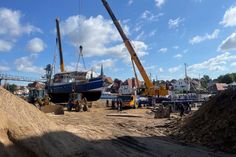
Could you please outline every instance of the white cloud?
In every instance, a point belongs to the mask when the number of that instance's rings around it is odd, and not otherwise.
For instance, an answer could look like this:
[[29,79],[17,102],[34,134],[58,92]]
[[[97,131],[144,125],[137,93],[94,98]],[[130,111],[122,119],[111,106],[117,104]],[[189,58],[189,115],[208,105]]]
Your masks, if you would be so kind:
[[[84,57],[99,56],[112,56],[120,58],[126,61],[130,58],[129,52],[127,50],[124,45],[118,32],[114,26],[112,21],[105,19],[100,15],[96,17],[85,18],[84,16],[72,16],[65,20],[61,22],[61,31],[64,36],[68,37],[70,43],[75,46],[79,45],[83,45],[84,49]],[[139,57],[146,55],[147,46],[144,42],[140,41],[133,41],[132,43]],[[129,29],[127,26],[123,26],[127,35]]]
[[[88,67],[83,67],[85,66],[80,63],[71,62],[71,63],[65,66],[65,71],[86,71],[89,69],[85,69]],[[57,70],[58,71],[60,71],[59,67]]]
[[159,17],[163,16],[165,14],[161,13],[160,13],[156,15],[149,11],[150,10],[146,10],[142,13],[141,18],[142,19],[144,19],[150,21],[158,21]]
[[130,19],[126,19],[122,21],[122,23],[126,24],[130,22]]
[[23,16],[20,11],[13,10],[6,8],[0,8],[0,47],[0,51],[5,52],[10,51],[13,47],[18,38],[25,34],[29,34],[33,32],[40,32],[42,31],[38,28],[28,23],[26,24],[22,23],[21,20]]
[[180,70],[182,66],[180,64],[179,66],[173,67],[168,69],[168,70],[170,73],[174,73]]
[[165,71],[164,70],[164,69],[160,67],[158,70],[160,73]]
[[143,40],[149,37],[153,37],[156,33],[156,30],[152,30],[151,32],[147,33],[146,33],[143,31],[139,32],[136,37],[135,39],[138,40]]
[[13,43],[11,42],[0,39],[0,52],[6,52],[11,50],[13,46]]
[[134,30],[135,32],[139,32],[142,28],[142,26],[140,25],[136,25],[138,26],[135,26]]
[[18,71],[27,72],[36,73],[43,74],[44,72],[44,68],[42,67],[38,67],[33,65],[33,63],[37,56],[33,55],[32,55],[28,57],[21,57],[16,59],[15,62],[16,68]]
[[160,51],[158,52],[165,53],[168,51],[168,48],[162,48],[158,50]]
[[[107,49],[107,54],[111,53],[120,58],[124,61],[126,62],[124,63],[130,63],[130,55],[123,43],[119,45],[117,45],[115,46]],[[135,49],[138,56],[140,58],[148,54],[146,51],[147,49],[147,45],[144,43],[140,41],[133,41],[132,44],[134,48]]]
[[236,33],[232,33],[231,35],[224,40],[222,42],[218,48],[218,51],[224,51],[222,52],[227,51],[236,50]]
[[158,65],[153,65],[149,66],[144,66],[145,69],[147,73],[154,73],[159,72],[157,73],[161,73],[165,70],[161,67],[156,66]]
[[103,65],[104,70],[106,67],[106,69],[110,68],[108,69],[114,68],[114,67],[116,60],[109,58],[111,59],[106,59],[98,61],[92,61],[92,67],[96,70],[100,70],[101,69],[101,65]]
[[39,32],[42,31],[38,28],[32,25],[28,24],[22,24],[21,21],[22,15],[20,11],[17,11],[6,8],[0,8],[0,22],[1,20],[0,27],[0,35],[8,36],[13,37],[18,37],[25,33],[28,34],[32,32]]
[[156,30],[152,30],[148,35],[150,37],[154,36],[156,34]]
[[179,17],[175,19],[169,19],[168,24],[170,29],[174,29],[179,27],[180,23],[184,21],[184,18],[181,18]]
[[137,36],[135,39],[138,40],[145,38],[144,37],[145,32],[143,31],[141,31]]
[[156,65],[153,65],[149,66],[145,66],[145,69],[148,70],[153,70],[157,68],[157,66]]
[[176,58],[178,58],[179,59],[183,57],[183,55],[181,54],[177,54],[173,57]]
[[224,15],[223,20],[219,23],[221,24],[225,26],[225,27],[229,27],[236,26],[236,17],[235,19],[236,15],[236,6],[232,6],[227,10],[226,11]]
[[231,67],[232,66],[236,67],[236,62],[232,62],[234,63],[231,63]]
[[179,46],[177,45],[173,47],[175,49],[179,49]]
[[182,52],[185,54],[190,50],[186,49]]
[[44,43],[42,39],[38,38],[34,38],[29,41],[28,42],[26,46],[27,51],[34,53],[38,53],[43,51],[46,47],[46,44]]
[[0,65],[0,72],[5,72],[10,70],[10,67],[6,66],[4,66]]
[[212,40],[217,38],[220,32],[220,30],[219,29],[215,29],[212,34],[205,34],[204,36],[200,36],[198,35],[189,40],[190,45],[191,44],[195,44],[208,40]]
[[[121,41],[120,35],[118,33],[113,26],[112,20],[108,20],[104,19],[100,14],[96,17],[91,17],[87,19],[83,16],[76,15],[78,16],[71,16],[61,23],[61,30],[62,34],[68,36],[71,43],[75,46],[79,44],[84,46],[84,48],[89,48],[89,46],[102,48],[104,45],[109,44],[110,41]],[[98,52],[102,54],[102,50]],[[90,55],[92,54],[88,54],[86,55]]]
[[163,4],[164,6],[164,4],[166,0],[155,0],[155,2],[156,6],[160,8]]
[[211,58],[208,60],[201,63],[195,64],[192,65],[188,67],[188,70],[192,72],[205,70],[212,71],[222,71],[226,70],[226,66],[228,62],[232,61],[236,61],[236,55],[232,55],[228,52],[226,52],[222,54],[215,57]]
[[195,0],[195,2],[200,3],[204,0]]
[[129,0],[128,2],[128,6],[129,5],[133,4],[133,0]]

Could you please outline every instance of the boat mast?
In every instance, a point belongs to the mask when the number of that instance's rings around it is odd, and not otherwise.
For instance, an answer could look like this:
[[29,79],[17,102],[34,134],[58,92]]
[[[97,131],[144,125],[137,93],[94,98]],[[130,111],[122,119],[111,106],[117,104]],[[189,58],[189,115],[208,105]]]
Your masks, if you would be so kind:
[[61,72],[62,72],[66,71],[64,69],[64,63],[62,51],[61,37],[60,32],[59,22],[59,18],[57,16],[56,20],[56,24],[57,34],[57,39],[59,51],[60,57],[60,68]]

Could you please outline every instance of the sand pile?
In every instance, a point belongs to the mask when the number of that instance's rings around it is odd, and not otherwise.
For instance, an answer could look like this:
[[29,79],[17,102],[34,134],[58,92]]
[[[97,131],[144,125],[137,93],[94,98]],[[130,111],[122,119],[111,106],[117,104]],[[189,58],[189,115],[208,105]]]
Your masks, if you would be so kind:
[[8,157],[15,156],[20,156],[29,157],[27,156],[41,157],[48,156],[46,157],[74,156],[74,154],[79,154],[79,148],[81,143],[76,136],[64,131],[47,117],[47,116],[32,105],[17,97],[0,87],[0,156]]
[[229,90],[217,95],[212,98],[207,102],[196,112],[194,114],[191,118],[187,118],[187,119],[177,131],[175,131],[173,135],[178,138],[187,142],[194,143],[198,143],[214,149],[234,153],[236,153],[236,91],[230,90]]

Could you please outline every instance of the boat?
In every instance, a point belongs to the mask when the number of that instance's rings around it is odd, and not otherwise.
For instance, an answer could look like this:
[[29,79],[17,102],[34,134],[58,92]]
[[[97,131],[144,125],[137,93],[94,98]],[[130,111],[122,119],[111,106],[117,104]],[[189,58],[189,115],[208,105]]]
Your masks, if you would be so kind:
[[[91,71],[83,71],[85,72],[77,71],[73,71],[69,72],[66,72],[56,73],[53,77],[46,85],[46,89],[52,102],[57,103],[68,102],[71,93],[79,93],[89,101],[94,101],[98,100],[101,96],[101,95],[103,88],[104,81],[102,76],[98,76],[94,77],[94,73]],[[47,69],[51,69],[49,64]]]
[[[64,63],[63,59],[61,41],[59,24],[59,20],[57,17],[56,21],[57,35],[58,46],[60,55],[60,67],[61,71],[60,72],[53,75],[53,68],[54,66],[50,64],[45,68],[46,72],[46,79],[47,79],[45,88],[52,102],[57,103],[61,103],[68,102],[70,97],[71,92],[72,93],[77,93],[81,94],[82,98],[86,98],[88,102],[89,101],[94,101],[98,100],[101,96],[101,95],[103,88],[104,83],[103,76],[103,68],[101,68],[101,73],[102,74],[98,75],[96,73],[91,70],[83,71],[68,71],[68,72],[64,70]],[[82,53],[82,45],[80,48],[80,52]]]

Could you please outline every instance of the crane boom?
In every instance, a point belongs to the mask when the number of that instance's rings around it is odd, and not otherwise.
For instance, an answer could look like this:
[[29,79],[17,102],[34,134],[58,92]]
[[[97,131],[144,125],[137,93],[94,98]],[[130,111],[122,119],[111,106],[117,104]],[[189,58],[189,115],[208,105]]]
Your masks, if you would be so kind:
[[148,88],[153,88],[154,86],[152,82],[150,80],[148,76],[139,59],[137,56],[137,55],[134,49],[129,40],[125,34],[119,22],[115,16],[106,0],[102,0],[104,6],[108,12],[110,16],[113,21],[113,22],[122,38],[124,43],[130,54],[132,59],[137,67],[141,75],[144,80],[147,87]]
[[60,33],[59,18],[56,18],[56,23],[57,35],[57,39],[59,51],[60,57],[60,68],[61,72],[62,72],[66,71],[64,69],[64,63],[62,51],[61,37]]

